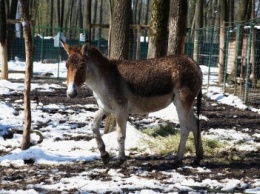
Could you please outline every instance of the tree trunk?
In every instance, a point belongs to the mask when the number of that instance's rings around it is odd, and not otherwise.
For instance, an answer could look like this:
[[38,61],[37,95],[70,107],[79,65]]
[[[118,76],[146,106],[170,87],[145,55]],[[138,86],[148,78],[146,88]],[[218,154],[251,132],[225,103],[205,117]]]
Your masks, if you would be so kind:
[[24,121],[23,136],[21,148],[24,150],[29,148],[30,146],[30,138],[31,122],[31,118],[30,97],[31,81],[32,73],[32,43],[31,24],[29,12],[29,5],[27,0],[20,0],[21,6],[21,16],[22,20],[23,32],[25,43],[26,64],[25,70],[24,91],[24,114],[25,118]]
[[[256,88],[257,82],[257,70],[255,60],[255,56],[256,40],[256,35],[255,30],[251,31],[253,32],[252,37],[251,54],[251,65],[252,63],[250,78],[252,81],[252,87],[255,88]],[[255,19],[255,0],[251,0],[252,5],[251,10],[251,20]]]
[[[68,27],[71,28],[72,28],[73,18],[72,16],[73,14],[74,0],[71,0],[70,3],[70,7],[68,13],[69,14],[68,17]],[[69,38],[72,39],[72,35],[73,33],[71,29],[69,32]]]
[[114,4],[113,0],[109,0],[109,9],[110,17],[109,24],[110,22],[108,37],[108,56],[110,56],[111,48],[111,30],[112,32],[111,25],[112,21],[113,9]]
[[[232,68],[231,79],[233,79],[237,84],[236,76],[237,78],[238,62],[239,64],[238,58],[241,57],[243,44],[243,30],[244,28],[242,22],[244,22],[246,17],[249,0],[241,0],[240,2],[238,14],[238,22],[240,22],[238,26],[237,25],[236,34],[236,46],[235,59]],[[235,95],[236,93],[236,83],[235,85]],[[242,58],[241,60],[241,65],[242,63]]]
[[117,0],[114,4],[113,14],[111,19],[111,48],[110,57],[116,59],[126,59],[128,58],[129,36],[129,25],[130,17],[129,19],[131,8],[131,0]]
[[64,15],[64,0],[57,0],[57,12],[58,26],[62,28],[63,27]]
[[143,4],[142,0],[141,0],[138,5],[138,9],[136,22],[137,24],[141,24],[141,17],[143,8]]
[[168,46],[168,50],[167,54],[169,55],[178,54],[184,54],[185,52],[185,41],[186,33],[187,13],[187,0],[171,0],[170,2],[169,21],[169,33]]
[[61,23],[60,12],[60,0],[57,0],[57,2],[56,7],[57,5],[56,10],[57,16],[58,26],[61,27]]
[[78,8],[79,22],[79,28],[81,28],[82,30],[83,26],[83,20],[82,9],[82,5],[81,0],[78,0]]
[[229,26],[233,26],[234,22],[234,0],[228,0],[229,2],[229,10],[228,8],[229,12]]
[[225,55],[225,36],[226,24],[225,26],[227,11],[227,4],[226,0],[220,0],[220,28],[219,45],[219,51],[218,70],[218,84],[222,84],[224,79],[223,75],[224,71]]
[[195,5],[196,5],[194,1],[188,1],[189,3],[188,7],[189,11],[188,12],[187,27],[193,29],[194,26],[192,25],[194,20],[195,12]]
[[0,61],[2,65],[1,72],[1,79],[8,79],[8,64],[7,47],[7,42],[6,25],[6,17],[5,6],[5,2],[4,0],[0,0],[0,35]]
[[201,0],[197,0],[196,2],[195,19],[195,27],[194,42],[194,46],[193,59],[198,62],[198,53],[200,48],[199,47],[199,41],[201,44],[202,39],[203,38],[199,39],[201,35],[201,29],[203,26],[203,1]]
[[132,23],[135,24],[136,24],[136,16],[137,10],[138,0],[133,0],[133,4],[132,2],[133,6],[132,11]]
[[[145,19],[144,18],[145,22],[145,26],[146,25],[148,24],[149,12],[150,4],[150,0],[147,0],[146,2],[146,6]],[[147,32],[147,30],[145,30],[144,37],[144,42],[146,42]]]
[[53,16],[54,8],[54,4],[53,0],[49,0],[50,6],[50,19],[49,17],[50,21],[49,19],[49,24],[51,28],[50,27],[49,35],[51,35],[52,37],[53,33],[53,29],[52,31],[53,23]]
[[[12,51],[14,46],[13,41],[15,37],[15,24],[7,24],[7,29],[8,35],[7,40],[8,50],[11,51]],[[8,5],[6,2],[5,6],[7,11],[8,10],[8,12],[6,12],[6,17],[7,15],[9,19],[14,19],[16,18],[16,14],[17,10],[18,0],[12,0],[11,3],[10,8],[8,9]],[[11,56],[10,56],[12,60],[14,58],[13,54],[15,53],[11,52]]]
[[60,22],[61,25],[62,26],[59,26],[63,28],[64,24],[64,0],[61,0],[61,7],[60,16],[60,20],[61,24]]
[[[97,20],[97,13],[98,9],[96,8],[98,8],[97,4],[97,0],[94,0],[94,6],[93,10],[94,10],[92,21],[93,24],[96,24]],[[96,30],[94,27],[92,30],[92,38],[90,39],[95,40]]]
[[[103,22],[103,14],[102,16],[103,10],[103,1],[101,0],[100,3],[99,18],[99,23],[102,24]],[[102,28],[99,28],[98,38],[99,37],[101,40],[102,36]]]
[[86,28],[87,38],[88,42],[91,42],[91,5],[92,1],[91,0],[87,0],[86,5]]
[[149,41],[147,58],[157,58],[163,56],[165,56],[167,52],[167,44],[168,30],[167,30],[169,14],[169,0],[153,0],[152,5],[152,10],[150,22]]
[[[121,59],[128,59],[129,35],[129,27],[131,12],[131,0],[115,0],[112,4],[112,1],[110,4],[113,8],[111,16],[110,32],[111,38],[111,43],[110,58],[123,60]],[[107,133],[113,131],[116,125],[116,120],[114,115],[110,114],[106,119],[105,124],[105,133]]]

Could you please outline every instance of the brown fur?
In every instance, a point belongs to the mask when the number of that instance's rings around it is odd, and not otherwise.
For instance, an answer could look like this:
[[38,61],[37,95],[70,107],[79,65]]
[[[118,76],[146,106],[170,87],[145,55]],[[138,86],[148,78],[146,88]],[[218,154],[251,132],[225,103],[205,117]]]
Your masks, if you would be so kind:
[[99,105],[99,109],[94,118],[92,125],[92,129],[98,145],[103,161],[107,162],[108,158],[108,154],[105,149],[105,146],[99,131],[99,126],[103,116],[109,113],[114,113],[117,121],[117,126],[119,149],[119,160],[125,160],[124,145],[126,130],[126,122],[129,114],[143,114],[159,110],[166,107],[172,102],[175,104],[180,123],[181,130],[181,139],[177,156],[178,161],[182,161],[185,145],[188,137],[188,133],[192,131],[194,135],[194,139],[196,150],[196,160],[198,161],[202,158],[203,152],[200,133],[199,122],[194,115],[193,108],[194,99],[200,94],[202,83],[202,74],[198,65],[191,59],[183,55],[179,55],[169,56],[157,59],[141,60],[132,61],[126,60],[110,60],[101,54],[99,50],[94,47],[87,44],[77,48],[73,48],[63,42],[62,43],[69,56],[67,63],[68,74],[67,77],[68,84],[67,95],[72,98],[76,97],[78,88],[85,82],[93,91]]
[[101,52],[92,46],[85,52],[98,64],[103,66],[100,68],[108,69],[116,75],[119,79],[123,79],[127,84],[132,92],[138,95],[146,97],[150,97],[167,94],[171,93],[173,88],[177,81],[175,80],[180,80],[180,87],[188,86],[192,91],[193,87],[197,90],[198,87],[201,87],[201,78],[195,75],[200,74],[200,70],[197,64],[192,60],[183,55],[179,55],[169,56],[157,59],[139,60],[132,61],[126,60],[109,60],[100,53]]

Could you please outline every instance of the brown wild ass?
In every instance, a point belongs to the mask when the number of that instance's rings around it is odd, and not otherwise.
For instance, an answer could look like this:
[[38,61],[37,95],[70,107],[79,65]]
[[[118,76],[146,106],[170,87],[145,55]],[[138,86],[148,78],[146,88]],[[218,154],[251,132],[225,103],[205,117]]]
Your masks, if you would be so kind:
[[92,128],[103,163],[109,162],[109,155],[106,149],[99,130],[99,126],[104,116],[110,113],[115,114],[117,125],[117,138],[119,146],[119,163],[123,163],[125,159],[125,148],[124,144],[126,136],[126,123],[129,114],[144,114],[156,111],[167,107],[172,101],[176,107],[180,124],[180,128],[181,138],[177,155],[177,162],[182,162],[185,147],[189,132],[193,132],[196,151],[196,157],[195,162],[199,162],[203,156],[203,152],[199,122],[194,114],[193,105],[195,98],[198,97],[197,109],[199,114],[201,97],[202,75],[200,68],[192,59],[182,55],[169,56],[157,59],[139,60],[132,61],[122,60],[111,60],[102,55],[100,51],[96,48],[87,44],[77,47],[70,46],[61,40],[61,42],[68,55],[68,59],[66,63],[67,71],[67,96],[71,98],[76,98],[79,89],[84,82],[93,92],[98,104],[99,109],[96,113],[92,124]]

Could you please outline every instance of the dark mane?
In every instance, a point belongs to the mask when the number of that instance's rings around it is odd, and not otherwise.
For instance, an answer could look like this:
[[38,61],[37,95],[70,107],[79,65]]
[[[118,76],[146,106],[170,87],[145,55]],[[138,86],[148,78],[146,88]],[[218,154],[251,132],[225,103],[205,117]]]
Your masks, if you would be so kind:
[[94,46],[90,46],[88,49],[87,55],[88,54],[94,61],[98,62],[95,64],[105,65],[112,66],[116,64],[117,64],[117,60],[110,60],[99,51],[101,50],[99,50]]

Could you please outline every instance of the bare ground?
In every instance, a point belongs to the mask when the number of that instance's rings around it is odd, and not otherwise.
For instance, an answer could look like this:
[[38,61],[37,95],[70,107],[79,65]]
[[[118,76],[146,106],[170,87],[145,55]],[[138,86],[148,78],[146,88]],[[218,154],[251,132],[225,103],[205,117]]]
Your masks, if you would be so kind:
[[[95,168],[104,168],[103,164],[99,161],[85,162],[77,162],[72,165],[46,166],[33,164],[33,161],[25,161],[28,165],[22,167],[17,167],[11,166],[7,168],[0,166],[0,189],[26,189],[27,184],[48,183],[50,180],[50,174],[52,174],[54,180],[59,181],[61,178],[74,176],[79,173],[84,171],[88,171]],[[243,180],[250,185],[253,179],[260,179],[260,154],[257,152],[240,152],[234,149],[229,153],[224,152],[218,156],[220,160],[226,162],[216,162],[216,160],[206,156],[204,160],[201,162],[201,166],[211,169],[211,173],[200,173],[192,172],[192,169],[182,169],[181,173],[188,176],[193,174],[198,182],[207,178],[211,179],[222,180],[226,178],[233,178]],[[238,109],[230,106],[216,103],[204,97],[202,107],[202,112],[203,116],[207,117],[209,121],[201,120],[202,131],[206,131],[212,128],[234,129],[242,131],[251,135],[260,132],[260,115],[251,111]],[[161,172],[173,169],[177,171],[179,166],[164,156],[138,156],[132,155],[124,165],[120,167],[120,172],[126,177],[130,176],[138,170],[142,169],[150,172],[148,179],[156,179],[167,183],[167,176]],[[73,100],[66,98],[65,89],[55,89],[55,92],[50,93],[48,92],[33,91],[31,95],[31,100],[36,100],[44,104],[55,103],[63,103],[66,105],[85,103],[83,104],[95,103],[95,100],[92,96],[91,92],[84,86],[78,98]],[[101,179],[105,181],[110,179],[109,174],[103,173],[97,175],[93,174],[92,179]],[[0,101],[8,97],[13,101],[24,98],[21,94],[9,96],[0,96]],[[183,163],[192,165],[192,158],[186,157]],[[60,193],[56,191],[43,191],[39,190],[39,192]],[[52,83],[56,82],[61,84],[61,80],[51,80]],[[231,157],[236,155],[241,156],[238,160]],[[35,82],[46,82],[46,80],[32,80]],[[61,173],[53,174],[55,168]],[[2,184],[3,181],[8,181],[10,184]],[[234,192],[243,192],[239,188]],[[7,154],[0,151],[0,156]],[[77,192],[77,190],[70,190],[69,193],[73,192]],[[251,130],[244,131],[245,128],[249,128]],[[87,124],[81,123],[82,127]],[[130,192],[130,190],[126,190],[123,192]],[[68,139],[73,138],[68,136]]]

